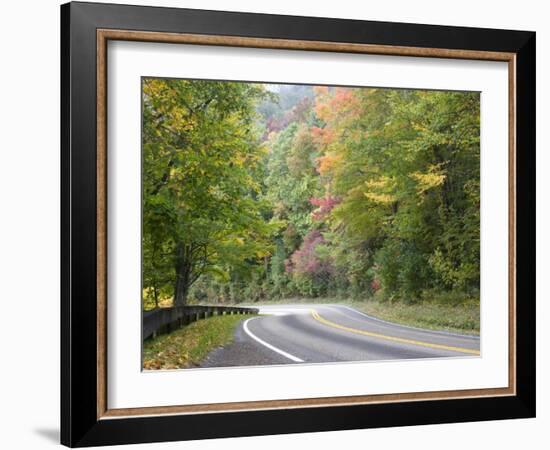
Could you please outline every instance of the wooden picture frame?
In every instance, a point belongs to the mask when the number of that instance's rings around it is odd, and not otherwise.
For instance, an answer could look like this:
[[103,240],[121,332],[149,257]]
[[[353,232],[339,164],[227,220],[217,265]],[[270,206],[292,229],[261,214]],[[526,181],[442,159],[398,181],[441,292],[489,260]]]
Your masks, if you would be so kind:
[[[62,206],[61,253],[61,306],[61,442],[69,446],[83,446],[336,430],[376,427],[534,417],[535,411],[535,33],[529,32],[331,19],[86,3],[76,2],[61,6],[61,143],[61,202]],[[509,382],[507,388],[260,401],[120,409],[110,409],[107,403],[107,253],[106,190],[107,118],[106,114],[107,44],[109,40],[171,43],[331,52],[499,61],[507,62],[509,70],[509,347]]]

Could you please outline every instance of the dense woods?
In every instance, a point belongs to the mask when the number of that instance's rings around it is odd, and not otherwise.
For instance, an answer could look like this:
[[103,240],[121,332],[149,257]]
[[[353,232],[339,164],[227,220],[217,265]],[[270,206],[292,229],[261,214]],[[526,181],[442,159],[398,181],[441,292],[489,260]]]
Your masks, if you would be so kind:
[[411,303],[435,299],[455,304],[466,301],[479,301],[479,210],[480,106],[478,93],[366,88],[321,87],[190,80],[143,79],[143,282],[144,308],[151,308],[162,304],[256,302],[295,297],[373,299]]

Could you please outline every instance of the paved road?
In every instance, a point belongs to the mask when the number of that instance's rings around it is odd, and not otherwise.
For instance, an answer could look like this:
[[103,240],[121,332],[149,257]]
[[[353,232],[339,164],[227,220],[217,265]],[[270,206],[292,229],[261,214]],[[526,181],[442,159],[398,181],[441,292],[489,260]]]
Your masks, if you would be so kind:
[[475,357],[480,355],[480,341],[478,337],[438,332],[403,326],[379,320],[344,305],[304,305],[285,305],[253,306],[260,309],[260,316],[243,321],[236,331],[234,341],[225,347],[219,348],[210,353],[200,366],[205,367],[217,367],[357,361],[428,358],[445,357]]

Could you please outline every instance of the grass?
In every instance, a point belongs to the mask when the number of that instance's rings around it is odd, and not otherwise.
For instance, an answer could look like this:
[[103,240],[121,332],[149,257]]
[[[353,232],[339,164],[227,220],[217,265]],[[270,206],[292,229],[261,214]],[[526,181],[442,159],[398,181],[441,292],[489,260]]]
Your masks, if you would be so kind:
[[379,301],[374,299],[365,301],[337,298],[289,298],[272,301],[266,301],[265,304],[344,304],[377,318],[404,325],[428,329],[454,332],[464,334],[479,335],[480,329],[480,308],[478,301],[467,301],[463,303],[446,304],[438,301],[426,301],[410,304],[399,302]]
[[[241,315],[227,315],[225,316],[216,316],[194,322],[189,325],[165,335],[145,341],[143,345],[143,366],[144,370],[174,369],[195,367],[215,348],[226,345],[232,341],[235,328],[245,317]],[[249,315],[245,318],[254,317]]]
[[457,333],[479,335],[480,329],[480,311],[479,304],[473,302],[464,304],[451,305],[447,305],[436,303],[426,303],[411,304],[370,301],[364,302],[350,302],[349,305],[372,316],[392,322],[422,328],[436,330],[443,330]]

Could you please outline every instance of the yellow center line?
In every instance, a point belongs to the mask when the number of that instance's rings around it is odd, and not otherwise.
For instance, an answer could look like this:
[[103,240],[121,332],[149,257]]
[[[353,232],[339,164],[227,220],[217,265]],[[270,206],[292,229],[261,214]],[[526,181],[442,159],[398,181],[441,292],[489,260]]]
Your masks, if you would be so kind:
[[476,355],[480,355],[480,351],[466,348],[450,346],[403,338],[376,333],[358,329],[344,326],[326,319],[320,316],[317,311],[312,309],[311,314],[314,319],[325,325],[342,330],[362,335],[379,338],[400,343],[422,346],[430,348],[467,353]]

